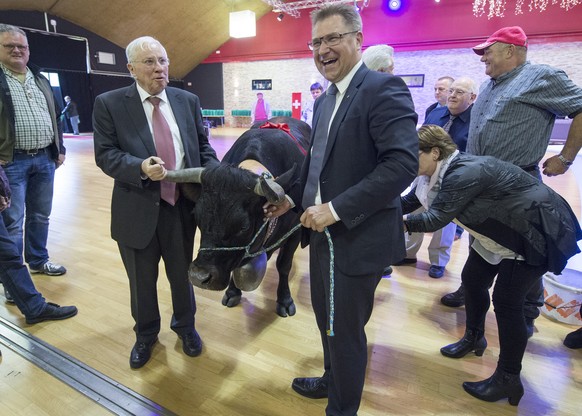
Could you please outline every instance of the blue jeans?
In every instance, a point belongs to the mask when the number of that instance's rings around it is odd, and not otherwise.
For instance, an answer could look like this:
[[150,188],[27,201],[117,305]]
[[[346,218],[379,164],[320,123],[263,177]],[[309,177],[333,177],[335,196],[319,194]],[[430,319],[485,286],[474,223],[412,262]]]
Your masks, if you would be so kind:
[[56,163],[51,159],[49,147],[34,155],[29,155],[15,152],[13,161],[3,166],[12,191],[11,207],[2,212],[5,225],[9,235],[16,245],[21,257],[24,243],[24,257],[31,269],[40,269],[50,259],[46,247],[48,238],[49,218],[52,208],[54,177]]
[[34,318],[41,314],[46,306],[45,299],[36,289],[29,273],[25,265],[23,264],[21,255],[14,242],[8,233],[1,215],[0,216],[0,280],[12,296],[17,306],[26,318]]

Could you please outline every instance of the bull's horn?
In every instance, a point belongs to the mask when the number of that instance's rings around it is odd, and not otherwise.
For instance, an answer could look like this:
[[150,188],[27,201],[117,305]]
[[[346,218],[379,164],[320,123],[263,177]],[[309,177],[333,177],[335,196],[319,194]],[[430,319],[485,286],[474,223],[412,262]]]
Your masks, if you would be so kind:
[[256,185],[253,191],[258,195],[266,197],[268,202],[272,204],[277,205],[283,202],[285,198],[285,192],[281,186],[272,179],[267,179],[261,175],[258,180]]
[[201,183],[201,175],[205,168],[198,167],[196,168],[192,168],[177,170],[168,170],[166,175],[163,179],[170,182],[181,183]]

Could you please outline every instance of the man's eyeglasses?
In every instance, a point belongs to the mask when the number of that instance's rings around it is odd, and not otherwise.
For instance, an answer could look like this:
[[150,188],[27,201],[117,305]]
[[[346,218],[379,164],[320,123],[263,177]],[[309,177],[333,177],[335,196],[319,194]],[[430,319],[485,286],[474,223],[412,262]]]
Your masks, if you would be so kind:
[[468,91],[466,91],[459,89],[449,89],[448,91],[450,96],[459,95],[463,95],[471,92]]
[[131,61],[134,62],[138,62],[143,64],[147,66],[148,67],[152,67],[156,65],[156,63],[158,63],[162,66],[166,66],[170,64],[170,63],[169,59],[165,58],[158,58],[157,60],[153,58],[149,58],[141,61]]
[[353,34],[359,32],[358,30],[350,31],[351,32],[339,33],[335,32],[318,38],[314,38],[311,42],[308,42],[308,46],[310,50],[318,50],[321,46],[323,42],[328,46],[335,46],[339,44],[344,36],[349,34]]
[[11,52],[15,50],[16,49],[18,49],[22,51],[27,51],[29,47],[28,45],[9,44],[2,44],[3,47],[7,49]]

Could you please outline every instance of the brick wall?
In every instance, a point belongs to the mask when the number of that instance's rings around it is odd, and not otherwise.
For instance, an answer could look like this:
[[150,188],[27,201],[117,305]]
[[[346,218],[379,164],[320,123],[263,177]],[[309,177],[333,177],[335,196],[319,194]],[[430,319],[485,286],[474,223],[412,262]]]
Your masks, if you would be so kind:
[[[256,99],[256,91],[251,91],[251,79],[271,79],[273,87],[271,91],[263,91],[265,98],[269,101],[272,110],[291,110],[291,93],[300,91],[304,99],[310,98],[309,86],[317,81],[326,87],[327,83],[316,69],[312,59],[290,59],[286,60],[225,63],[223,67],[224,96],[225,114],[227,114],[227,124],[232,124],[231,109],[250,109]],[[425,108],[434,102],[433,87],[436,80],[443,75],[449,75],[454,77],[469,76],[479,84],[488,79],[484,72],[484,64],[480,62],[480,58],[469,49],[453,49],[395,53],[395,74],[425,74],[424,87],[410,89],[419,118],[419,123],[423,121]],[[529,46],[528,59],[533,63],[547,64],[564,70],[576,84],[582,86],[582,65],[579,60],[582,42],[569,42],[565,43],[537,44]]]

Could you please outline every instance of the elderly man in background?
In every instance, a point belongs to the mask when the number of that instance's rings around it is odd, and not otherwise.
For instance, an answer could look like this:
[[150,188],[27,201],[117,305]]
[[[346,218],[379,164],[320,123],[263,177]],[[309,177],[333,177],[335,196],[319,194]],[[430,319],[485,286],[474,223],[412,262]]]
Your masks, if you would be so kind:
[[[439,107],[432,111],[425,120],[424,125],[437,125],[443,128],[451,137],[461,152],[465,151],[471,117],[471,109],[476,98],[477,88],[475,81],[467,77],[462,77],[455,80],[451,85],[446,107]],[[450,259],[451,247],[454,241],[458,226],[451,223],[433,233],[428,249],[430,265],[428,275],[433,278],[441,278]],[[425,233],[406,233],[406,245],[407,251],[406,258],[397,265],[417,263],[416,256],[421,246]],[[427,207],[422,207],[416,213],[422,213]]]
[[442,77],[438,78],[434,86],[434,96],[437,101],[428,107],[425,112],[425,120],[428,116],[434,109],[446,106],[450,88],[452,83],[454,82],[454,78],[447,76]]
[[[467,145],[467,153],[491,156],[513,163],[540,180],[539,163],[545,155],[556,116],[573,118],[565,145],[560,153],[547,159],[543,164],[543,174],[550,176],[561,175],[567,171],[582,146],[582,89],[571,81],[564,71],[546,65],[532,64],[527,60],[528,38],[520,26],[502,28],[489,37],[485,42],[473,47],[474,51],[485,65],[485,73],[491,78],[482,85],[473,108]],[[539,306],[543,306],[543,284],[540,278],[527,295],[525,305],[525,316],[529,337],[534,333],[534,321],[539,315]],[[458,290],[442,297],[441,302],[454,308],[465,304],[464,289],[462,283]]]
[[393,74],[394,70],[394,48],[388,45],[384,45],[374,45],[367,48],[362,54],[362,60],[367,67],[371,70]]

